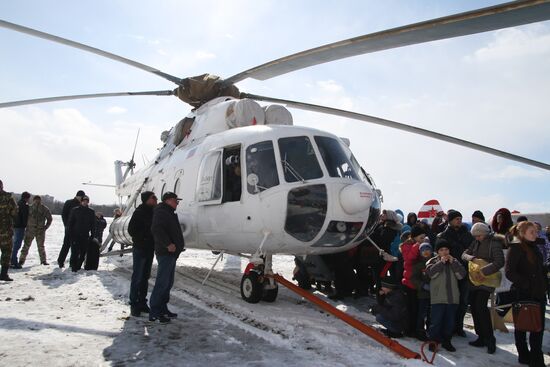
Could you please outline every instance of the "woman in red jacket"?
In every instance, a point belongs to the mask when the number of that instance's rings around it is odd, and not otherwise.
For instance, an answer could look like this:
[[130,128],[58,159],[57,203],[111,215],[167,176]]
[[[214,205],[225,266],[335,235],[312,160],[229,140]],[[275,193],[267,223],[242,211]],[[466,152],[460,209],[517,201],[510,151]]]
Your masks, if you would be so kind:
[[[417,291],[411,279],[414,264],[419,260],[419,247],[426,235],[422,227],[418,225],[413,225],[409,238],[405,242],[401,244],[400,249],[403,259],[403,265],[404,269],[403,274],[402,283],[406,298],[407,307],[411,315],[416,315],[418,306]],[[406,336],[414,337],[416,330],[416,318],[410,316],[409,318],[405,332]]]

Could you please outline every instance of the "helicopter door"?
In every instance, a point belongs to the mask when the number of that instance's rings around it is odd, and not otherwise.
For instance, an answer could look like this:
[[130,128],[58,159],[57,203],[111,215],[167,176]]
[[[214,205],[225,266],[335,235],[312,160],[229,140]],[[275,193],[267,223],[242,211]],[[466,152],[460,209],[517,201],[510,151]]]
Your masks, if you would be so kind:
[[201,239],[214,249],[221,249],[221,243],[226,244],[227,235],[240,231],[243,225],[243,221],[239,212],[241,205],[241,193],[242,189],[240,171],[240,145],[211,152],[204,157],[201,165],[197,190],[198,212],[198,229]]

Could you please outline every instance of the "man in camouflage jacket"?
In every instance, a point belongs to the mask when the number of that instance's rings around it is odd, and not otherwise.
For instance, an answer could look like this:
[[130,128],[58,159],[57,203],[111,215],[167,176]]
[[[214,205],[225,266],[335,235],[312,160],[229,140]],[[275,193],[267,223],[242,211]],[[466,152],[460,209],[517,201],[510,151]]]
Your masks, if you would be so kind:
[[41,265],[49,265],[47,262],[44,244],[46,231],[50,226],[52,222],[52,216],[49,209],[41,203],[41,197],[37,195],[33,199],[33,203],[29,208],[29,214],[24,241],[24,245],[19,258],[19,265],[22,267],[25,262],[29,249],[34,239],[36,239]]
[[8,274],[13,244],[13,223],[18,211],[17,205],[11,194],[4,191],[2,181],[0,181],[0,248],[1,254],[0,261],[1,265],[0,278],[1,281],[12,281],[13,279],[9,278]]

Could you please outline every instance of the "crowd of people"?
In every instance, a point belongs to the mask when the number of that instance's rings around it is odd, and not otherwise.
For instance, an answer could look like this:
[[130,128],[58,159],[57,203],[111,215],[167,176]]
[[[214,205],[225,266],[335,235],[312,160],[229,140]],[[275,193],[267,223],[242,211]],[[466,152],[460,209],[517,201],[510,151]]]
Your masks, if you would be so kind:
[[[374,296],[377,301],[371,310],[387,335],[394,338],[406,336],[430,342],[430,349],[435,350],[439,345],[451,352],[456,350],[451,341],[453,336],[465,337],[464,320],[467,310],[471,312],[477,339],[469,342],[472,347],[484,347],[491,354],[496,352],[496,340],[488,300],[496,292],[496,303],[504,313],[517,301],[529,301],[537,305],[542,317],[542,331],[530,332],[528,343],[526,332],[516,329],[514,335],[520,363],[532,366],[544,366],[542,347],[546,303],[550,290],[549,278],[550,258],[550,229],[543,231],[540,224],[521,216],[514,224],[510,211],[502,207],[495,213],[489,225],[479,209],[472,214],[470,227],[464,223],[462,214],[456,210],[438,213],[431,224],[418,220],[416,213],[409,213],[405,221],[401,211],[383,210],[377,228],[359,246],[347,252],[322,256],[334,273],[334,291],[329,298],[343,299],[349,296]],[[133,242],[133,271],[130,288],[131,316],[138,317],[143,313],[149,314],[149,320],[167,323],[178,315],[167,308],[174,279],[176,261],[185,246],[182,230],[175,212],[180,199],[172,192],[164,192],[160,205],[154,192],[141,192],[141,202],[130,218],[128,230]],[[33,197],[25,191],[17,204],[0,182],[0,219],[1,281],[12,281],[8,274],[9,267],[22,268],[31,245],[36,239],[41,265],[48,265],[44,245],[45,235],[52,222],[52,214],[37,195]],[[90,245],[98,248],[107,224],[101,213],[95,213],[89,206],[89,197],[80,189],[74,198],[66,201],[62,215],[65,232],[62,247],[57,260],[58,266],[63,269],[69,250],[71,271],[77,272],[90,257]],[[155,284],[148,303],[148,284],[155,254],[158,264]],[[325,282],[324,286],[332,290],[332,285]]]
[[[492,223],[486,223],[483,213],[478,210],[473,213],[470,225],[463,222],[462,214],[458,211],[438,212],[431,225],[426,221],[419,221],[416,213],[410,213],[404,221],[401,211],[383,210],[379,224],[370,237],[351,251],[334,255],[322,255],[334,273],[334,289],[328,298],[343,299],[350,296],[359,297],[370,294],[378,300],[371,310],[387,335],[394,338],[412,337],[429,342],[432,350],[438,345],[452,352],[456,350],[451,341],[453,336],[465,337],[464,320],[468,308],[471,313],[477,338],[468,343],[474,347],[484,347],[491,354],[496,352],[496,342],[488,299],[496,292],[496,304],[504,314],[509,310],[511,302],[532,301],[540,306],[543,326],[547,296],[550,292],[548,275],[550,268],[550,231],[548,226],[544,232],[540,224],[521,216],[514,224],[510,211],[503,208],[494,213]],[[528,346],[525,332],[515,330],[515,338],[519,362],[533,366],[543,366],[542,341],[543,331],[530,333]]]
[[[148,312],[150,321],[165,323],[178,316],[167,308],[174,279],[176,261],[185,246],[181,227],[175,211],[180,200],[175,193],[169,192],[163,194],[161,203],[157,205],[157,198],[153,192],[146,191],[141,194],[142,204],[133,212],[128,229],[133,241],[133,272],[130,287],[130,299],[131,315],[136,317]],[[49,209],[41,203],[41,196],[35,195],[30,206],[31,193],[23,192],[18,202],[14,200],[12,194],[4,191],[3,182],[0,180],[0,221],[1,281],[14,281],[8,274],[8,268],[22,269],[32,242],[36,240],[41,265],[48,265],[44,243],[46,232],[52,223],[52,216]],[[72,272],[78,272],[84,264],[85,270],[98,270],[99,250],[107,223],[102,214],[89,208],[90,198],[80,189],[73,198],[66,201],[63,208],[61,217],[65,228],[63,242],[57,260],[58,267],[64,268],[66,259],[70,251],[70,267]],[[157,276],[149,304],[147,300],[148,286],[154,254],[158,261]],[[122,211],[118,208],[114,214],[115,219],[122,215]]]
[[[26,261],[32,242],[36,242],[41,265],[48,266],[45,244],[46,233],[52,224],[52,216],[48,207],[44,205],[39,195],[32,196],[29,192],[23,192],[17,203],[11,195],[3,190],[3,184],[0,180],[0,226],[2,230],[0,237],[2,254],[0,280],[7,281],[14,281],[8,274],[9,269],[22,269]],[[86,260],[85,270],[97,269],[98,255],[99,248],[107,223],[102,213],[96,212],[89,207],[89,197],[85,195],[84,191],[79,190],[74,198],[66,201],[63,208],[62,215],[65,232],[63,243],[57,261],[59,267],[63,269],[66,258],[70,250],[70,267],[73,272],[79,271]],[[93,252],[97,256],[91,256]]]

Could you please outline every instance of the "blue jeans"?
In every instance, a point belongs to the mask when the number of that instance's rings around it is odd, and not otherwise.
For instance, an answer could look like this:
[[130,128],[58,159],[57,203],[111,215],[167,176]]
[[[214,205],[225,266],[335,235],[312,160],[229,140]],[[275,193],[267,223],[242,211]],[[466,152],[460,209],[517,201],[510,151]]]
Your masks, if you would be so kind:
[[380,314],[376,314],[376,321],[378,322],[388,330],[393,333],[400,334],[404,333],[403,332],[403,327],[401,326],[397,323],[393,321],[387,319]]
[[157,254],[157,261],[158,265],[157,270],[157,275],[154,287],[151,295],[150,304],[150,317],[158,317],[164,314],[168,311],[167,305],[170,297],[170,291],[174,282],[174,276],[177,257],[169,255],[158,256]]
[[147,304],[148,282],[151,272],[152,263],[154,256],[153,248],[148,250],[133,247],[133,271],[131,280],[130,293],[129,297],[131,306],[144,306]]
[[13,265],[17,265],[18,263],[17,254],[18,256],[18,251],[20,250],[25,233],[25,228],[14,228],[13,243],[13,248],[11,258],[11,264]]
[[417,318],[416,329],[417,333],[421,333],[421,332],[425,331],[426,326],[426,319],[428,316],[430,308],[430,299],[418,299],[418,307]]
[[438,342],[449,341],[454,333],[455,329],[456,314],[459,306],[458,304],[431,304],[429,336],[430,340]]
[[464,326],[464,318],[466,314],[469,302],[469,282],[468,277],[466,277],[458,281],[458,285],[460,296],[460,302],[457,309],[456,316],[455,331],[459,331],[463,330]]

